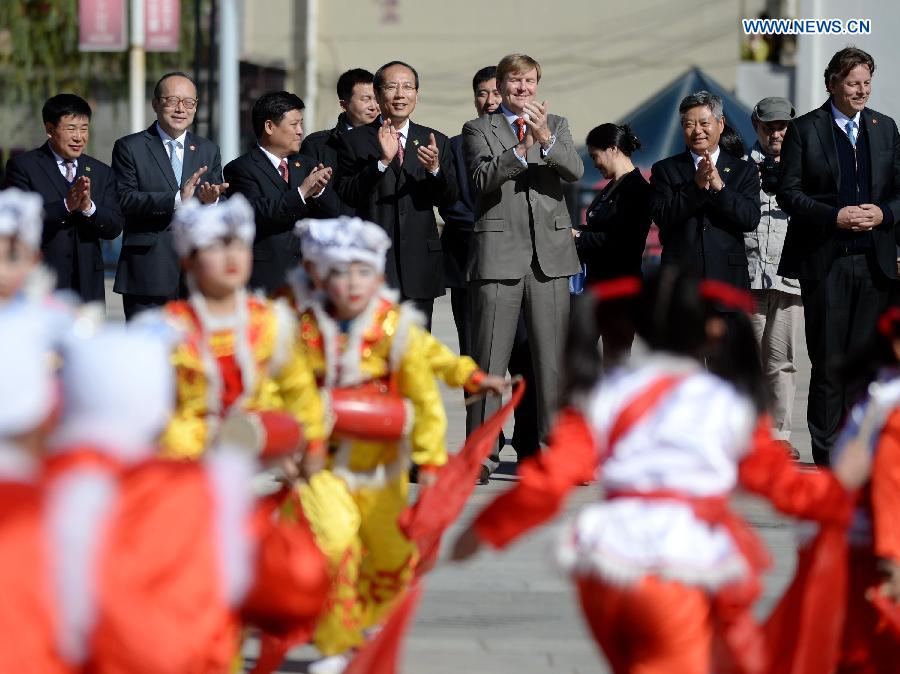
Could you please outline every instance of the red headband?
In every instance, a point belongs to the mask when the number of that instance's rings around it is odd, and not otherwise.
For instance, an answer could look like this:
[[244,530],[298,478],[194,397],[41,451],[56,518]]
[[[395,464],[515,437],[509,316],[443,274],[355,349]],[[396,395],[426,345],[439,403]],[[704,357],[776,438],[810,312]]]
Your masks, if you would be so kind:
[[705,280],[700,282],[699,287],[699,293],[702,298],[722,305],[727,308],[739,310],[748,313],[752,313],[755,307],[752,295],[748,292],[725,282],[714,280]]
[[641,292],[642,286],[642,281],[639,277],[633,276],[624,276],[613,279],[592,284],[589,289],[596,299],[601,302],[635,296]]
[[900,319],[900,307],[894,306],[884,312],[880,317],[878,321],[878,330],[881,335],[887,338],[893,338],[897,336]]

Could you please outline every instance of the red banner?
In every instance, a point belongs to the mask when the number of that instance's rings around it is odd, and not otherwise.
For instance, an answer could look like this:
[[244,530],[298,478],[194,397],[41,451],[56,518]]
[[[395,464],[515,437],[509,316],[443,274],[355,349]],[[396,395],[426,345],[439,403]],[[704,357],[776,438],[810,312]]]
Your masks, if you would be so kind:
[[180,0],[145,0],[145,49],[149,52],[175,52],[180,50],[180,30],[181,4]]
[[127,40],[125,0],[79,0],[79,51],[123,51],[127,49]]

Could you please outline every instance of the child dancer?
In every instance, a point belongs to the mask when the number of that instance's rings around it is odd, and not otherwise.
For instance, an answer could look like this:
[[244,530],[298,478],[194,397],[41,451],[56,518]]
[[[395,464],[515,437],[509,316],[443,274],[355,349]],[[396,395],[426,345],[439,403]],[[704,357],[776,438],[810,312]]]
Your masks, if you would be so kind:
[[[845,370],[864,384],[869,381],[867,397],[852,409],[838,444],[836,469],[852,464],[865,466],[859,481],[862,487],[849,533],[849,573],[841,647],[836,671],[840,674],[885,674],[896,671],[900,658],[900,375],[900,307],[894,306],[880,318],[877,332],[868,348],[850,361]],[[883,624],[872,600],[882,603],[888,615],[892,612],[897,625]]]
[[326,562],[305,523],[281,524],[272,519],[275,502],[254,499],[250,481],[268,458],[244,433],[232,433],[238,415],[231,416],[203,461],[175,461],[156,458],[158,438],[171,413],[174,376],[169,361],[169,343],[143,325],[106,328],[91,336],[67,340],[61,373],[64,412],[58,429],[48,446],[44,477],[44,517],[51,584],[56,601],[55,640],[59,654],[71,665],[100,674],[155,674],[199,672],[227,674],[236,659],[241,625],[249,622],[273,631],[290,630],[313,619],[322,608],[330,585]]
[[[419,483],[429,484],[447,459],[444,443],[446,416],[428,356],[428,335],[420,326],[420,317],[383,288],[385,255],[391,241],[379,226],[354,218],[344,218],[328,228],[307,220],[298,224],[304,257],[312,266],[324,292],[313,297],[299,317],[301,348],[335,413],[335,428],[331,440],[332,454],[321,464],[305,466],[310,482],[299,489],[302,506],[321,546],[337,571],[331,606],[320,622],[313,641],[324,657],[308,668],[314,674],[344,671],[354,648],[362,643],[364,630],[376,626],[413,577],[417,553],[414,545],[400,531],[396,520],[407,505],[409,459],[420,465]],[[347,412],[355,413],[352,424],[345,421]]]
[[[724,643],[739,672],[760,672],[765,665],[765,653],[749,609],[759,590],[758,574],[766,560],[761,544],[729,508],[727,498],[738,483],[770,498],[780,510],[804,517],[846,519],[850,505],[846,491],[830,473],[802,474],[794,468],[788,455],[766,434],[764,384],[755,355],[748,316],[736,312],[724,320],[719,310],[734,311],[748,299],[741,291],[666,268],[647,284],[639,300],[635,327],[652,351],[646,359],[615,370],[598,384],[597,334],[589,322],[571,331],[569,349],[569,407],[560,414],[548,451],[521,468],[518,485],[492,502],[457,542],[453,555],[460,560],[473,554],[483,542],[501,549],[529,529],[553,517],[573,486],[596,477],[604,488],[604,501],[585,508],[560,543],[559,559],[577,584],[586,621],[615,673],[708,674],[712,669],[712,643]],[[703,369],[706,358],[730,368],[715,375]]]
[[296,348],[295,322],[287,305],[248,295],[245,287],[250,275],[255,228],[252,207],[239,195],[216,205],[187,204],[178,211],[173,222],[175,246],[184,267],[190,295],[187,300],[170,302],[162,312],[186,333],[174,355],[177,377],[177,409],[162,441],[166,457],[197,458],[203,453],[219,423],[230,410],[283,408],[295,414],[302,424],[309,452],[323,451],[325,434],[321,404],[311,372]]

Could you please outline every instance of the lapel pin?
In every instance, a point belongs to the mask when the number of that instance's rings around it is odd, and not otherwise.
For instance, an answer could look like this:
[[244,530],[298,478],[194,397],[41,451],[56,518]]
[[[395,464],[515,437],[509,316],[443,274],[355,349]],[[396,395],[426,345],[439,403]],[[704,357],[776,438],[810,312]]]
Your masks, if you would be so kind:
[[294,164],[294,165],[296,168],[300,168],[301,167],[301,163],[299,161],[295,161]]
[[191,151],[195,151],[196,150],[196,146],[194,145],[190,145],[189,148]]
[[419,144],[419,140],[417,139],[413,139],[413,142],[414,146],[418,146]]
[[84,172],[89,172],[91,171],[91,167],[90,165],[86,165],[84,170],[86,171]]
[[872,119],[872,123],[875,124],[879,123],[878,122],[877,118],[873,117]]
[[730,172],[730,167],[726,167],[722,170],[726,173]]

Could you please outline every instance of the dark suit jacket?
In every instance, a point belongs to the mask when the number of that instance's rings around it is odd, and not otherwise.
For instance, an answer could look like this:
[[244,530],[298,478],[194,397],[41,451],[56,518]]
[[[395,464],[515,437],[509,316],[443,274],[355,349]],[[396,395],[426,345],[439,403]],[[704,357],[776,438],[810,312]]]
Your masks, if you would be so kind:
[[611,190],[610,182],[595,198],[586,211],[586,223],[576,241],[576,249],[582,262],[587,265],[586,281],[592,282],[624,276],[640,276],[643,253],[651,222],[650,213],[652,190],[638,168],[630,172]]
[[[316,164],[321,163],[325,166],[332,168],[335,176],[338,169],[338,155],[341,145],[341,136],[347,132],[347,123],[344,113],[340,114],[335,128],[315,132],[305,137],[300,149],[300,153],[314,159]],[[357,213],[354,208],[340,199],[330,183],[329,187],[320,199],[323,199],[329,211],[339,215],[353,216]],[[336,182],[333,177],[332,183]]]
[[463,135],[452,136],[449,141],[457,172],[459,187],[459,199],[449,207],[438,208],[444,223],[441,235],[444,258],[444,282],[446,287],[467,288],[466,272],[475,219],[475,208],[471,182],[466,165],[463,149]]
[[91,180],[91,197],[96,207],[94,214],[88,218],[79,211],[68,212],[64,200],[71,186],[61,174],[49,144],[11,158],[7,164],[6,185],[41,194],[44,201],[44,219],[41,249],[44,261],[56,274],[57,288],[70,288],[77,292],[84,301],[105,301],[104,266],[99,239],[114,239],[122,232],[123,223],[113,173],[107,165],[84,153],[79,159],[75,177],[86,176]]
[[698,270],[704,277],[723,281],[749,290],[749,276],[743,233],[757,229],[760,218],[760,182],[757,167],[720,151],[716,165],[725,187],[715,195],[698,187],[694,181],[695,170],[690,152],[685,152],[659,161],[651,168],[651,185],[653,189],[651,212],[660,232],[663,264],[677,264]]
[[[112,167],[117,183],[121,208],[125,221],[123,243],[116,276],[114,290],[119,293],[156,296],[173,296],[179,292],[181,277],[179,261],[173,247],[170,225],[175,206],[175,197],[181,187],[177,182],[155,121],[147,130],[117,139],[112,152]],[[219,148],[212,142],[188,131],[185,143],[182,176],[182,185],[200,166],[207,166],[208,170],[201,178],[201,182],[222,183],[221,158]]]
[[[825,277],[837,253],[836,222],[840,176],[830,104],[828,100],[823,106],[791,121],[783,143],[781,157],[782,172],[781,186],[777,194],[778,203],[790,217],[786,238],[778,273],[786,277],[813,280]],[[867,108],[862,111],[862,119],[867,133],[871,160],[871,202],[882,207],[886,219],[872,233],[879,268],[889,278],[896,278],[895,217],[900,217],[900,140],[896,123],[889,117]]]
[[[404,297],[416,299],[431,299],[444,294],[442,263],[442,247],[433,210],[435,206],[452,204],[458,196],[457,176],[447,137],[435,130],[410,122],[403,165],[399,165],[399,154],[384,172],[379,172],[377,164],[381,153],[376,134],[381,122],[377,120],[371,124],[357,128],[342,135],[337,187],[339,196],[356,209],[359,216],[381,225],[391,237],[392,245],[388,252],[386,271],[389,284],[399,288]],[[429,133],[434,133],[439,150],[440,170],[436,176],[427,172],[417,158],[417,146],[429,144]]]
[[255,209],[256,233],[253,249],[253,269],[249,283],[250,288],[259,288],[270,294],[284,285],[286,272],[299,264],[300,254],[299,240],[292,232],[296,221],[308,217],[329,217],[333,215],[321,202],[322,197],[316,198],[311,197],[304,203],[297,189],[317,163],[310,158],[299,154],[288,157],[289,183],[285,183],[278,171],[259,147],[253,147],[250,151],[227,164],[224,170],[225,179],[229,184],[228,194],[241,193]]

